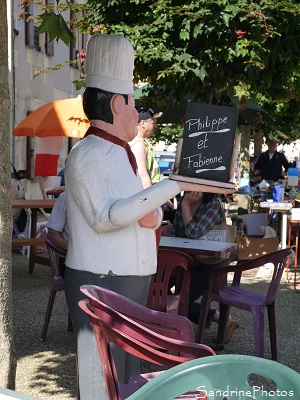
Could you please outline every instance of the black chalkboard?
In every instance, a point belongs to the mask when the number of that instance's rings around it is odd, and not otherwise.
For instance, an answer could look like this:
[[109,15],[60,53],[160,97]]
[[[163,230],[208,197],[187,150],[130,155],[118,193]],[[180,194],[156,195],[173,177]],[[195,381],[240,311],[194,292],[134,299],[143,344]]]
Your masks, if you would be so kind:
[[178,174],[182,176],[222,182],[229,182],[231,178],[231,165],[234,147],[238,114],[238,109],[231,107],[218,106],[188,102],[187,107],[183,138],[183,142]]

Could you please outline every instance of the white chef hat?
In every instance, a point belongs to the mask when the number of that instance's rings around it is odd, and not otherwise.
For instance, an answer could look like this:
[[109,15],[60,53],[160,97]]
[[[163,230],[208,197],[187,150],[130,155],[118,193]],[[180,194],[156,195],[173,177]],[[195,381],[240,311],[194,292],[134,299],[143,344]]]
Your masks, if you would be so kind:
[[130,42],[123,37],[113,35],[97,34],[90,38],[87,45],[86,64],[86,77],[85,79],[86,87],[90,87],[102,89],[113,93],[126,94],[130,94],[134,92],[133,85],[134,51]]

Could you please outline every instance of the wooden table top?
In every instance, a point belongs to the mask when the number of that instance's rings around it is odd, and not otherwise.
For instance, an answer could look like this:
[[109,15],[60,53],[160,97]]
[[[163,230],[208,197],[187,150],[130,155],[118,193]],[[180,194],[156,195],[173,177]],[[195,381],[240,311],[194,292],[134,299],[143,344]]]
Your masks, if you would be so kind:
[[12,208],[31,208],[29,209],[38,208],[53,208],[54,205],[56,201],[56,199],[39,199],[25,200],[21,199],[23,200],[11,200]]

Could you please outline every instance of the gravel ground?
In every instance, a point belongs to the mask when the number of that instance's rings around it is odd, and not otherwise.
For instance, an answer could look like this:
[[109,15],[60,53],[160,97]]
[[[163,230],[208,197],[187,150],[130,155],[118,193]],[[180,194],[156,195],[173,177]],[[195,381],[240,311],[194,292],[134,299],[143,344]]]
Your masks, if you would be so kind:
[[[17,367],[16,390],[23,393],[42,399],[67,400],[76,398],[75,347],[74,334],[67,331],[67,308],[63,293],[57,293],[46,341],[41,343],[40,338],[50,287],[51,276],[49,267],[36,264],[32,275],[28,274],[28,258],[17,253],[13,253],[13,302],[15,326],[15,343],[18,363]],[[283,278],[276,304],[277,318],[278,362],[286,365],[300,373],[300,348],[298,344],[300,336],[300,325],[299,321],[300,309],[300,294],[296,293],[291,285],[286,284]],[[238,310],[231,310],[241,326],[235,332],[232,340],[220,354],[243,354],[254,355],[253,332],[253,325],[251,315],[246,312]],[[264,291],[266,287],[266,279],[270,272],[264,268],[248,275],[243,283],[256,290]],[[217,325],[213,323],[205,332],[204,344],[212,345],[212,340],[216,335]],[[271,358],[267,327],[266,330],[266,342],[265,358]],[[149,364],[143,363],[143,371],[150,368]]]

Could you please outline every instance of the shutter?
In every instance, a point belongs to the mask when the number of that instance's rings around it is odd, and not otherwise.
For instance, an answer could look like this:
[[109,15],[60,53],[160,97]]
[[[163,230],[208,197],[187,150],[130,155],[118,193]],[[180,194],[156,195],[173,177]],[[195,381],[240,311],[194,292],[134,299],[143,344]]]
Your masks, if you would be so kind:
[[46,31],[45,36],[45,51],[46,55],[51,56],[53,57],[54,55],[54,41],[53,39],[50,43],[49,40],[49,35]]
[[34,22],[32,21],[26,21],[29,16],[32,16],[32,7],[34,7],[35,6],[30,3],[26,3],[29,5],[26,9],[27,14],[25,18],[25,45],[31,47],[29,48],[33,48],[34,46]]
[[[74,63],[70,64],[70,66],[75,69],[79,69],[78,68],[77,62],[75,62],[73,61],[77,59],[77,51],[75,47],[73,42],[71,40],[69,48],[69,61],[71,61]],[[74,16],[73,10],[70,10],[70,20],[71,22]],[[73,33],[74,29],[74,25],[72,24],[70,24],[70,29]],[[75,1],[71,0],[70,3],[74,4],[74,2]]]
[[[46,55],[54,57],[54,41],[53,39],[50,43],[49,40],[49,35],[46,31],[45,36],[45,51]],[[49,2],[49,0],[45,0],[45,5],[47,6]]]

